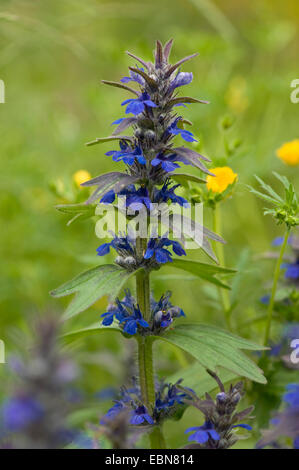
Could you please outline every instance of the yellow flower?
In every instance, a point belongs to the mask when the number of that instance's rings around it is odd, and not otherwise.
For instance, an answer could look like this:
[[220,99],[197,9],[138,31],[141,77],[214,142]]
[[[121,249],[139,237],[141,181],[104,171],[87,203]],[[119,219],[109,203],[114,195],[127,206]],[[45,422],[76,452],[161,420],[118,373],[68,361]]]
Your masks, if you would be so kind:
[[276,153],[279,158],[285,163],[288,165],[293,166],[299,165],[299,139],[295,139],[295,140],[288,142],[284,144],[278,149]]
[[80,187],[81,184],[91,179],[91,176],[89,172],[85,170],[78,170],[77,172],[73,174],[73,180],[76,186],[79,187]]
[[224,166],[226,167],[218,167],[209,170],[216,176],[207,175],[207,188],[215,193],[221,193],[226,190],[228,186],[232,184],[237,178],[237,174],[233,172],[233,171],[230,167]]

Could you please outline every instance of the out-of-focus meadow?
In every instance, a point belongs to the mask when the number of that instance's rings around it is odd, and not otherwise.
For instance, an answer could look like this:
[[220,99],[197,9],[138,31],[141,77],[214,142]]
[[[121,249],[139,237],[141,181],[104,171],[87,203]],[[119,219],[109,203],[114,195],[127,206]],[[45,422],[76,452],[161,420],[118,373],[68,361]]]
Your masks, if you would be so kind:
[[[233,300],[238,301],[231,320],[239,334],[259,341],[263,323],[247,327],[241,325],[261,312],[259,298],[267,291],[274,261],[260,260],[257,255],[269,249],[272,239],[281,233],[272,220],[262,215],[263,204],[250,194],[246,185],[254,183],[254,173],[276,185],[272,170],[288,175],[291,181],[298,184],[298,169],[285,166],[274,154],[283,142],[298,138],[299,105],[290,102],[291,81],[298,78],[298,44],[299,4],[294,0],[228,0],[224,2],[208,0],[153,0],[149,1],[77,0],[2,0],[0,4],[0,77],[5,83],[5,103],[0,105],[1,183],[0,187],[1,231],[0,338],[5,341],[7,357],[26,346],[24,338],[35,318],[48,312],[62,313],[68,299],[51,299],[49,291],[98,262],[95,250],[99,243],[91,221],[66,226],[67,218],[55,211],[54,204],[71,201],[76,190],[71,176],[78,170],[85,169],[93,176],[118,168],[104,153],[114,148],[110,143],[88,148],[85,142],[111,133],[111,122],[125,114],[119,103],[128,97],[124,91],[102,86],[100,79],[116,80],[125,75],[132,61],[125,53],[126,49],[150,61],[155,40],[175,39],[171,60],[199,51],[200,56],[182,68],[195,74],[187,94],[210,101],[209,106],[189,105],[184,115],[194,123],[193,131],[200,141],[200,151],[218,162],[225,153],[219,123],[227,115],[236,120],[228,135],[230,141],[241,140],[241,147],[229,163],[238,176],[238,184],[232,198],[223,204],[224,218],[222,236],[226,239],[225,254],[227,266],[241,268],[233,283]],[[103,335],[73,344],[70,351],[78,361],[82,371],[79,387],[90,397],[107,386],[119,386],[124,379],[124,360],[129,355],[119,337]],[[217,294],[214,288],[196,280],[176,276],[169,270],[170,277],[153,274],[153,285],[157,296],[167,289],[173,290],[173,304],[182,306],[188,318],[224,326],[223,316],[215,300]],[[162,345],[158,366],[159,375],[170,375],[188,363],[188,357],[178,355],[168,347]],[[74,326],[84,326],[96,321],[105,310],[107,299],[103,299],[73,321]],[[92,405],[76,417],[77,421],[94,420],[109,405],[91,398]],[[4,385],[10,374],[8,366],[0,364],[0,380]],[[192,259],[207,260],[198,250],[188,253]],[[207,208],[204,213],[205,224],[211,227],[210,214]],[[67,199],[55,194],[54,187],[67,195]]]

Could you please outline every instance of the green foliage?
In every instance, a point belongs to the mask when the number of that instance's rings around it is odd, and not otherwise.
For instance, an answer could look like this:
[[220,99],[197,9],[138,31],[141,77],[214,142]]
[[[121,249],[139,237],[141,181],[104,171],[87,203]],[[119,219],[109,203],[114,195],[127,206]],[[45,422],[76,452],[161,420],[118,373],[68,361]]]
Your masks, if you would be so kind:
[[[116,170],[116,165],[104,153],[118,145],[112,141],[85,150],[83,143],[97,135],[107,135],[107,121],[121,117],[120,99],[122,92],[99,84],[100,79],[108,77],[119,80],[127,63],[124,53],[125,47],[151,58],[151,42],[159,37],[163,40],[176,36],[175,58],[194,48],[200,52],[200,59],[191,62],[188,68],[198,79],[190,86],[195,95],[207,97],[212,105],[200,107],[189,106],[186,114],[195,126],[201,151],[212,159],[214,166],[223,143],[215,131],[219,116],[235,116],[234,135],[244,138],[241,152],[233,156],[232,166],[239,175],[240,184],[233,198],[223,205],[224,215],[223,233],[228,243],[224,249],[230,266],[236,266],[243,246],[248,246],[248,264],[237,272],[239,283],[234,293],[238,304],[234,317],[236,332],[240,325],[258,315],[260,307],[257,299],[265,292],[264,281],[270,279],[272,264],[253,258],[254,254],[267,250],[273,237],[281,234],[269,218],[263,218],[256,199],[250,196],[242,184],[250,183],[255,172],[272,185],[276,182],[270,173],[273,168],[295,181],[299,169],[283,165],[275,156],[275,150],[284,142],[298,135],[298,105],[291,104],[288,96],[290,79],[298,75],[296,34],[298,30],[299,4],[291,0],[285,0],[283,10],[278,2],[264,2],[262,8],[256,9],[255,1],[243,0],[241,9],[236,8],[236,0],[227,0],[225,7],[211,0],[212,12],[199,5],[209,2],[171,0],[133,3],[92,0],[87,5],[79,0],[42,2],[35,5],[19,0],[6,2],[1,15],[0,60],[3,79],[6,85],[6,103],[2,104],[1,139],[2,182],[0,193],[1,223],[1,239],[0,338],[6,341],[8,354],[18,350],[20,342],[15,341],[12,331],[20,328],[23,336],[33,311],[53,310],[53,300],[46,295],[51,288],[90,266],[97,244],[89,223],[74,224],[66,230],[63,217],[55,214],[51,207],[68,202],[48,191],[49,181],[70,182],[72,173],[82,168],[88,169],[92,175]],[[215,286],[190,277],[181,270],[184,278],[172,278],[171,289],[177,305],[184,299],[184,309],[190,321],[198,320],[224,325],[215,296]],[[97,366],[78,383],[82,389],[94,392],[109,382],[118,387],[121,382]],[[91,362],[98,364],[98,355],[109,349],[117,352],[120,338],[107,332],[94,347],[94,340],[86,341],[85,352]],[[241,330],[248,338],[260,338],[264,322],[260,321],[247,326]],[[170,265],[163,270],[153,293],[157,295],[168,287],[167,274],[174,269]],[[164,351],[163,374],[179,366],[170,351]],[[175,425],[176,434],[169,438],[170,447],[181,445],[182,425]],[[78,329],[94,311],[76,317]],[[0,378],[6,384],[8,368],[0,365]],[[242,79],[246,87],[241,90],[235,79]],[[85,361],[82,365],[83,372],[91,369]],[[261,385],[259,392],[260,398],[267,387]],[[206,261],[199,251],[190,256],[199,256]],[[277,324],[274,331],[278,336],[279,328]],[[270,404],[265,400],[264,407],[269,408]],[[190,173],[199,174],[188,167]]]
[[195,275],[200,278],[206,281],[223,288],[230,289],[230,287],[214,276],[218,274],[222,275],[233,274],[236,272],[235,270],[213,265],[208,264],[190,260],[178,259],[174,259],[170,267],[178,268]]
[[214,371],[220,366],[231,371],[240,376],[245,377],[257,382],[265,384],[267,381],[263,374],[262,370],[258,368],[256,364],[240,351],[240,349],[251,350],[260,350],[264,349],[263,347],[229,333],[216,327],[200,324],[181,324],[174,329],[163,334],[159,338],[172,344],[184,350],[196,358],[201,365]]
[[[187,386],[193,390],[199,398],[203,397],[206,393],[210,393],[214,390],[217,389],[217,385],[215,381],[197,361],[186,368],[179,371],[172,375],[167,378],[167,382],[173,384],[182,378],[182,386]],[[216,372],[223,384],[234,381],[238,378],[237,374],[231,371],[221,368]]]
[[256,178],[264,192],[265,193],[260,192],[249,186],[250,191],[258,197],[267,202],[274,205],[274,209],[264,209],[264,215],[272,215],[279,225],[284,223],[289,228],[299,225],[299,219],[298,215],[299,209],[299,200],[293,185],[286,177],[274,172],[273,171],[274,176],[283,184],[285,191],[284,198],[278,195],[271,186],[267,184],[260,178],[257,175]]
[[95,335],[99,333],[111,332],[117,332],[121,333],[122,331],[119,327],[118,325],[104,326],[99,322],[93,324],[88,327],[81,328],[74,330],[70,331],[62,336],[63,339],[67,344],[77,340],[80,339],[88,337],[91,335]]
[[[218,391],[217,385],[215,381],[198,362],[194,362],[192,365],[166,378],[168,383],[175,384],[178,380],[182,380],[181,384],[183,388],[185,385],[192,389],[199,398],[203,397],[206,393],[210,393],[217,389]],[[217,370],[217,374],[223,384],[230,383],[236,380],[238,376],[233,372],[223,369],[219,369],[221,371]],[[172,419],[178,420],[182,417],[188,406],[187,404],[179,409]]]
[[95,215],[95,206],[93,205],[88,205],[81,203],[83,204],[63,204],[55,206],[56,209],[61,212],[64,213],[72,215],[72,218],[68,221],[67,226],[71,225],[74,222],[79,220],[82,221],[92,217]]
[[58,297],[67,296],[71,294],[76,293],[75,297],[69,305],[62,318],[66,320],[80,313],[88,308],[105,295],[116,297],[118,293],[131,276],[132,274],[122,268],[115,265],[102,265],[91,269],[85,272],[51,292],[52,297]]

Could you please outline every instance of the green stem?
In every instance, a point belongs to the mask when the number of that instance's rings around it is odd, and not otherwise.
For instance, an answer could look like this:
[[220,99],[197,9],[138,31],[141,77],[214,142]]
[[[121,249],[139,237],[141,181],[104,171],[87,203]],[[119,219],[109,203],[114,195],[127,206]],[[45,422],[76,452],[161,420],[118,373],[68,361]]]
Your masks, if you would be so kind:
[[288,228],[284,236],[283,242],[281,246],[279,257],[277,260],[275,268],[271,296],[268,307],[267,312],[267,319],[264,338],[264,346],[268,345],[270,335],[271,325],[273,314],[273,310],[275,299],[276,291],[280,273],[280,268],[283,258],[287,243],[289,235],[289,230]]
[[[153,341],[150,336],[137,336],[138,348],[139,381],[140,385],[142,401],[148,410],[150,414],[152,414],[155,406],[155,387],[153,361],[153,355],[152,351]],[[147,322],[151,322],[150,295],[150,284],[149,273],[142,269],[140,269],[136,274],[136,288],[137,302],[144,318]],[[160,426],[154,426],[154,427],[149,436],[152,449],[158,449],[165,448],[165,443],[161,428]],[[147,245],[147,239],[136,238],[137,257],[142,258]]]
[[150,437],[151,450],[152,449],[166,449],[166,445],[162,430],[161,426],[155,426],[154,430],[151,433],[149,437]]
[[[218,289],[219,296],[222,303],[223,308],[225,316],[227,327],[230,330],[232,330],[231,319],[230,315],[231,313],[231,304],[229,294],[227,290],[220,287]],[[213,210],[213,229],[216,234],[221,234],[221,216],[219,206],[216,202],[215,208]],[[220,243],[215,243],[214,245],[216,254],[218,258],[219,262],[221,266],[225,266],[225,261],[223,245]]]

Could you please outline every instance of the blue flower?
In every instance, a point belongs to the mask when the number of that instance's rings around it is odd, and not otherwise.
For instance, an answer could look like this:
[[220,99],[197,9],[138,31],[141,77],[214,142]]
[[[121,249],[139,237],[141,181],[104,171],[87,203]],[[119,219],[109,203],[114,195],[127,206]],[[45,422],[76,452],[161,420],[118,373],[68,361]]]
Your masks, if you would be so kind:
[[296,262],[292,263],[283,263],[281,266],[281,268],[286,268],[285,277],[285,278],[290,279],[299,279],[299,259],[297,259]]
[[161,166],[165,172],[171,172],[178,168],[180,168],[179,164],[176,162],[183,162],[184,164],[188,164],[188,162],[181,157],[175,154],[168,155],[162,154],[164,153],[160,153],[152,160],[151,161],[151,165],[155,167],[161,164]]
[[157,203],[166,202],[169,200],[174,203],[178,203],[181,206],[185,207],[189,207],[189,204],[187,200],[182,197],[177,195],[174,193],[175,189],[179,187],[181,185],[179,184],[175,185],[170,188],[169,189],[169,185],[172,183],[169,180],[165,182],[160,190],[155,189],[154,198],[154,202]]
[[166,132],[170,134],[177,135],[181,135],[181,136],[185,141],[190,142],[197,142],[192,133],[192,132],[182,129],[177,126],[177,124],[180,119],[181,118],[178,118],[174,120],[172,124],[168,127]]
[[119,144],[121,150],[117,151],[113,150],[114,151],[109,151],[104,155],[111,156],[112,156],[113,161],[117,162],[122,161],[126,164],[131,166],[134,162],[135,164],[135,158],[141,165],[146,164],[146,160],[142,152],[142,149],[138,146],[132,147],[125,141],[121,140]]
[[[136,190],[135,186],[131,184],[122,190],[118,192],[118,196],[126,196],[126,206],[132,210],[141,210],[145,206],[148,210],[152,210],[152,203],[149,197],[148,191],[145,187],[141,187]],[[111,190],[104,194],[100,201],[102,203],[106,204],[110,204],[114,202],[116,194],[113,190]]]
[[172,246],[173,252],[179,256],[186,255],[185,251],[182,247],[179,242],[170,240],[165,237],[161,237],[163,238],[157,237],[159,238],[151,238],[148,243],[146,253],[145,251],[144,258],[149,259],[155,256],[156,261],[160,264],[163,264],[167,262],[172,262],[172,255],[170,251],[164,248],[164,246]]
[[[285,237],[280,236],[273,239],[272,244],[272,246],[281,246],[283,242],[284,238]],[[292,240],[293,238],[291,235],[288,239],[288,244],[292,244]]]
[[114,319],[115,316],[116,318],[119,314],[119,310],[117,306],[113,305],[109,307],[108,308],[107,312],[103,313],[101,316],[101,318],[103,318],[102,324],[105,326],[109,326],[113,323]]
[[121,401],[115,401],[115,403],[101,419],[100,422],[100,424],[105,425],[107,421],[112,420],[122,411],[127,408],[126,407],[125,404]]
[[144,320],[141,312],[138,306],[139,305],[135,305],[135,298],[131,295],[129,290],[126,290],[124,299],[121,301],[117,298],[114,304],[110,305],[107,311],[100,316],[103,318],[102,324],[105,326],[110,326],[115,318],[122,327],[124,332],[130,335],[136,334],[139,326],[143,328],[149,328],[148,322]]
[[268,355],[271,357],[278,357],[281,352],[282,348],[282,344],[280,343],[270,344],[271,348],[269,352],[268,350]]
[[151,301],[151,309],[155,327],[160,328],[158,327],[164,328],[168,327],[172,323],[174,319],[185,315],[182,309],[176,306],[173,306],[169,299],[171,294],[169,293],[166,295],[162,295],[159,301],[157,303],[153,298]]
[[137,191],[134,185],[128,185],[127,187],[118,193],[121,196],[126,196],[126,207],[127,207],[133,210],[141,210],[145,206],[148,210],[152,210],[152,203],[149,197],[148,190],[144,187],[141,186]]
[[[128,77],[126,76],[120,79],[122,80],[119,80],[123,83],[127,83],[131,81],[136,82],[142,86],[144,86],[145,82],[144,78],[140,75],[137,73],[131,70],[130,71],[130,76]],[[142,68],[138,68],[143,72],[144,72],[144,69]]]
[[[179,380],[176,384],[172,385],[173,384],[166,384],[167,389],[167,393],[165,398],[162,400],[160,395],[156,401],[156,407],[162,409],[170,408],[174,406],[175,404],[182,405],[185,403],[184,400],[188,395],[187,393],[183,392],[177,388],[177,385],[183,380]],[[190,388],[189,390],[193,393],[194,393]]]
[[265,305],[268,305],[270,300],[270,296],[271,295],[267,294],[265,295],[260,298],[260,302]]
[[104,196],[100,199],[100,203],[106,204],[110,204],[114,202],[116,196],[114,191],[112,190],[111,190],[104,194]]
[[283,401],[284,401],[290,405],[292,407],[298,407],[299,405],[299,384],[288,384],[286,388],[288,392],[287,393],[283,395]]
[[170,86],[170,91],[173,91],[175,88],[186,85],[192,82],[193,78],[193,74],[192,73],[184,72],[179,72],[171,83]]
[[258,449],[270,445],[275,445],[280,438],[285,437],[293,439],[294,448],[298,448],[299,440],[299,383],[294,383],[286,386],[287,393],[283,394],[283,400],[287,405],[284,410],[271,419],[270,423],[275,427],[266,431],[265,430],[263,437],[257,444]]
[[195,441],[200,444],[203,444],[209,440],[209,438],[214,439],[212,440],[216,441],[220,440],[220,436],[214,428],[213,422],[207,421],[202,426],[196,427],[191,427],[187,429],[186,429],[185,433],[188,433],[192,431],[196,431],[188,437],[188,441]]
[[252,427],[251,426],[247,424],[241,423],[242,424],[233,425],[232,428],[237,428],[239,427],[247,430],[250,431],[252,430]]
[[150,415],[149,415],[147,410],[145,406],[141,405],[131,412],[130,424],[134,425],[138,425],[143,423],[146,422],[149,424],[154,424],[154,422]]
[[95,398],[99,399],[100,400],[106,400],[115,398],[117,395],[117,389],[113,387],[105,387],[94,394]]
[[19,431],[25,428],[32,423],[38,420],[42,417],[43,413],[43,409],[40,403],[33,399],[28,397],[21,397],[19,398],[13,398],[4,404],[3,411],[4,426],[10,431],[14,432]]
[[120,118],[116,120],[111,123],[111,125],[115,125],[119,124],[125,119],[127,118]]
[[128,255],[132,255],[134,252],[133,240],[131,240],[128,236],[126,237],[119,237],[115,236],[113,240],[109,243],[105,243],[99,246],[96,251],[97,251],[98,256],[103,256],[109,253],[110,251],[110,247],[114,248],[118,253],[126,252]]
[[272,246],[278,246],[282,245],[283,241],[283,238],[285,237],[278,236],[280,237],[275,237],[277,238],[273,239],[272,244]]
[[126,115],[131,113],[135,115],[137,115],[141,113],[145,110],[146,107],[157,107],[157,106],[150,98],[149,94],[145,92],[143,92],[138,98],[134,99],[128,99],[121,103],[122,106],[127,105],[126,111]]
[[142,327],[143,328],[149,328],[149,324],[143,319],[142,314],[138,306],[137,307],[133,306],[133,312],[130,316],[127,312],[122,316],[119,317],[120,324],[123,325],[123,331],[128,334],[130,335],[134,335],[137,333],[138,325]]

